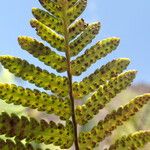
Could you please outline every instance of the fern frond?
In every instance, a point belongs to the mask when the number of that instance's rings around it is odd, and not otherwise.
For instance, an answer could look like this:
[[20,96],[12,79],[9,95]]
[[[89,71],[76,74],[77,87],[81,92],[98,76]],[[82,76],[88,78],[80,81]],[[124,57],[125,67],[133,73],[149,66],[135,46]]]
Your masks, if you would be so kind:
[[94,63],[99,59],[102,59],[100,58],[104,57],[111,52],[116,49],[119,44],[120,40],[119,38],[113,37],[112,38],[108,38],[103,40],[99,42],[95,45],[89,49],[85,51],[85,53],[84,54],[80,56],[76,59],[71,62],[72,66],[72,74],[77,76],[81,74],[81,73],[85,71]]
[[69,24],[70,24],[76,20],[82,13],[85,9],[87,5],[87,0],[78,0],[76,4],[75,2],[75,5],[70,8],[67,12],[67,15]]
[[27,117],[23,116],[20,119],[17,115],[13,114],[10,116],[6,113],[3,112],[0,116],[0,135],[6,134],[4,135],[7,137],[15,137],[16,140],[21,140],[26,139],[27,143],[28,142],[34,141],[38,143],[53,144],[62,148],[67,148],[71,146],[73,142],[73,138],[72,133],[73,135],[72,128],[72,124],[70,121],[66,121],[66,126],[63,126],[65,125],[59,123],[58,125],[54,122],[52,121],[48,123],[46,121],[42,120],[39,122],[37,121],[33,118],[28,119]]
[[61,34],[63,33],[62,26],[62,21],[52,15],[45,11],[38,8],[32,8],[32,13],[36,19],[46,26],[57,32],[57,33]]
[[135,115],[135,113],[139,111],[150,99],[150,94],[143,94],[145,95],[139,96],[137,97],[129,102],[129,103],[122,107],[118,107],[120,108],[116,111],[114,111],[106,116],[104,120],[99,122],[97,126],[93,127],[93,128],[91,131],[87,132],[81,132],[80,135],[79,139],[80,147],[82,150],[86,150],[88,148],[90,149],[95,147],[95,146],[107,136],[109,136],[113,130],[114,130],[119,126],[123,124],[123,122],[129,120],[131,116]]
[[105,65],[104,65],[99,69],[98,69],[93,73],[89,76],[84,78],[81,82],[78,83],[78,82],[73,83],[73,89],[75,98],[84,98],[82,97],[93,92],[99,88],[99,87],[112,78],[117,76],[119,74],[124,70],[126,69],[130,62],[130,60],[126,58],[119,58],[121,59],[116,59],[110,62]]
[[80,19],[78,20],[70,26],[68,30],[69,30],[69,40],[72,40],[80,34],[83,33],[81,32],[85,30],[85,29],[88,25],[88,24],[84,22],[84,19]]
[[6,103],[13,103],[16,105],[21,105],[25,107],[30,107],[28,108],[36,109],[39,111],[44,111],[48,113],[49,114],[55,114],[59,116],[60,116],[61,119],[69,119],[71,115],[70,109],[69,105],[70,107],[69,99],[64,100],[53,95],[51,95],[51,96],[44,92],[41,92],[37,90],[26,89],[20,86],[17,86],[13,84],[8,84],[0,83],[0,99],[5,100]]
[[64,44],[64,38],[49,28],[37,20],[36,19],[32,19],[30,22],[31,26],[36,29],[36,31],[37,35],[41,37],[41,39],[45,40],[47,42],[53,47],[57,49],[59,51],[65,51]]
[[126,149],[130,150],[137,149],[144,147],[144,145],[148,143],[149,141],[150,143],[150,132],[149,130],[147,131],[139,131],[134,133],[127,136],[124,136],[120,138],[122,139],[118,139],[113,145],[112,144],[108,150],[126,150]]
[[44,44],[38,41],[37,40],[27,36],[20,36],[19,38],[18,36],[18,41],[22,49],[25,50],[31,54],[35,57],[39,59],[39,60],[43,62],[47,65],[52,67],[52,68],[57,70],[58,72],[62,72],[62,70],[66,71],[67,69],[67,67],[66,58],[57,54],[48,47],[46,46],[44,46]]
[[85,30],[84,30],[82,34],[73,41],[70,43],[70,55],[73,56],[77,55],[77,54],[83,50],[83,48],[85,48],[88,44],[92,42],[92,41],[98,33],[100,29],[100,23],[98,22],[90,24],[89,24]]
[[[132,83],[137,71],[132,70],[123,72],[129,64],[129,59],[123,58],[113,60],[100,68],[90,75],[86,77],[80,82],[73,82],[73,77],[78,76],[87,70],[90,66],[116,49],[120,43],[120,39],[116,37],[110,37],[98,42],[93,46],[85,50],[79,57],[78,54],[90,44],[99,32],[101,27],[100,21],[88,24],[82,19],[75,20],[83,13],[87,5],[87,0],[39,0],[40,4],[47,10],[36,8],[32,8],[32,13],[35,18],[30,21],[31,26],[34,28],[38,36],[39,36],[51,46],[49,47],[35,39],[27,36],[20,36],[18,39],[19,44],[23,50],[25,50],[46,65],[54,69],[59,73],[66,72],[68,77],[59,76],[42,69],[19,58],[10,56],[0,56],[0,63],[7,69],[16,76],[21,78],[45,90],[51,90],[52,95],[35,89],[33,90],[12,84],[0,83],[0,98],[9,104],[21,105],[33,109],[45,112],[48,114],[54,114],[60,117],[64,123],[47,122],[43,120],[38,121],[33,118],[28,118],[24,116],[18,117],[19,115],[13,114],[9,115],[8,113],[4,112],[0,114],[0,135],[4,135],[8,139],[13,138],[15,142],[8,140],[5,141],[0,139],[0,149],[6,150],[13,149],[34,150],[31,144],[33,142],[36,143],[52,144],[58,146],[62,149],[69,149],[73,145],[75,150],[93,150],[103,139],[111,134],[117,127],[121,125],[142,108],[150,99],[150,94],[145,94],[137,97],[124,106],[113,111],[109,114],[89,131],[78,133],[78,125],[84,125],[97,114],[99,113],[99,110],[104,108],[107,103],[119,93]],[[124,147],[131,150],[142,146],[150,141],[150,131],[142,131],[120,139],[114,144],[110,146],[109,150],[113,149],[122,150]],[[76,106],[75,99],[85,99],[85,96],[89,96],[84,104]],[[20,142],[23,140],[29,144],[25,145]],[[52,50],[54,47],[59,53],[59,54]],[[63,52],[63,57],[60,53]]]
[[65,77],[56,76],[56,75],[52,73],[49,73],[45,70],[40,69],[42,68],[36,67],[32,64],[30,64],[25,60],[20,59],[20,58],[9,56],[0,56],[0,61],[2,65],[12,73],[17,76],[23,78],[21,79],[26,80],[30,82],[30,83],[34,83],[36,86],[44,88],[46,90],[50,90],[53,92],[63,96],[66,96],[68,91],[68,79]]
[[59,17],[57,18],[61,17],[61,12],[62,8],[56,3],[51,0],[39,0],[40,3],[43,7],[44,8],[49,12],[56,17]]
[[81,125],[85,124],[91,119],[95,116],[94,115],[98,114],[99,110],[105,107],[105,105],[111,101],[111,99],[115,97],[116,95],[129,86],[135,77],[136,73],[136,71],[128,71],[124,73],[123,73],[116,77],[111,79],[111,80],[102,86],[87,100],[85,104],[81,106],[77,106],[76,111],[76,118],[77,122]]
[[[19,141],[15,141],[15,142],[9,139],[6,139],[6,141],[2,139],[0,139],[0,149],[3,150],[42,150],[39,148],[33,148],[33,146],[32,145],[27,143],[25,144],[23,144],[23,143]],[[49,150],[51,149],[47,149],[45,150]]]

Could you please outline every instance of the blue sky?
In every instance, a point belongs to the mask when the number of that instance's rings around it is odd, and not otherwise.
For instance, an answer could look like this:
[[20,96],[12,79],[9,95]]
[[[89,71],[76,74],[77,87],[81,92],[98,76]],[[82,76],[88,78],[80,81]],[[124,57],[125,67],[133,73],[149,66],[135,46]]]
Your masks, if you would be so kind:
[[[138,70],[137,78],[136,78],[135,82],[143,82],[150,83],[150,0],[127,0],[123,1],[117,0],[89,0],[88,7],[81,17],[84,17],[87,22],[100,21],[102,25],[100,33],[97,37],[93,42],[93,44],[97,41],[107,37],[114,36],[120,37],[121,41],[120,45],[116,51],[111,54],[107,57],[99,61],[94,65],[86,72],[81,75],[80,79],[82,79],[85,75],[89,74],[102,65],[111,60],[115,58],[124,57],[130,58],[131,62],[129,69],[134,69]],[[39,39],[36,35],[34,29],[31,28],[29,24],[29,20],[33,17],[31,13],[31,7],[41,7],[38,2],[38,0],[5,0],[1,1],[0,18],[0,55],[8,54],[18,56],[28,60],[36,65],[40,65],[41,67],[49,70],[55,72],[46,66],[45,66],[19,47],[17,40],[18,35],[26,35],[35,37]]]

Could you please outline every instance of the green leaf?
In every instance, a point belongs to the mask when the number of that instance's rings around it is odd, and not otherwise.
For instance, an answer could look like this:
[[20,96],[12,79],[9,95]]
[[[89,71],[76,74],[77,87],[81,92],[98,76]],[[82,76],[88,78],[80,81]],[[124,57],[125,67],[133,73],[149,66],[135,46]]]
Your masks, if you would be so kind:
[[[0,149],[3,150],[42,150],[39,148],[33,148],[33,146],[32,145],[27,143],[25,144],[23,144],[23,143],[19,141],[15,141],[15,142],[9,139],[6,139],[6,141],[2,139],[0,139]],[[51,149],[47,149],[45,150],[49,150]]]
[[79,37],[72,42],[70,44],[70,54],[71,56],[75,56],[85,48],[88,44],[92,42],[92,41],[98,33],[100,29],[100,23],[98,22],[90,24],[87,26],[87,27]]
[[8,84],[0,83],[0,99],[4,100],[7,104],[12,103],[16,105],[21,105],[25,107],[30,107],[28,108],[36,109],[39,111],[44,111],[48,113],[49,114],[55,114],[59,116],[60,116],[61,119],[69,119],[71,115],[70,108],[70,100],[68,99],[64,100],[53,95],[51,95],[51,96],[44,92],[41,92],[37,90],[32,90],[28,88],[26,89],[20,86],[17,86],[13,84]]
[[79,124],[82,125],[86,124],[89,120],[93,118],[94,116],[95,115],[99,113],[99,110],[104,108],[106,104],[110,102],[112,98],[113,98],[123,90],[129,86],[135,77],[136,73],[136,71],[128,71],[126,72],[121,74],[116,77],[112,78],[112,79],[102,86],[89,98],[88,99],[85,104],[81,106],[77,106],[76,111],[76,119]]
[[83,33],[81,32],[85,30],[85,29],[88,25],[88,24],[84,22],[84,19],[80,19],[78,20],[70,26],[68,30],[69,30],[69,40],[72,40],[80,34]]
[[76,4],[75,2],[75,5],[70,8],[67,12],[68,20],[69,20],[69,24],[70,24],[76,20],[83,12],[85,9],[87,5],[87,0],[78,0]]
[[6,137],[15,137],[15,140],[21,140],[25,139],[28,142],[34,141],[38,143],[51,144],[53,144],[57,146],[60,146],[60,148],[67,148],[71,147],[73,143],[73,139],[72,123],[69,121],[66,122],[66,126],[63,126],[65,125],[58,123],[57,125],[55,122],[51,121],[49,123],[44,120],[42,120],[39,122],[34,119],[35,118],[28,118],[24,116],[23,115],[20,119],[17,115],[13,114],[12,113],[10,117],[7,113],[3,112],[0,116],[0,133],[1,135],[5,134]]
[[112,145],[110,147],[108,150],[129,150],[138,149],[144,147],[144,145],[148,143],[149,141],[150,143],[150,132],[149,130],[147,131],[139,131],[134,133],[127,136],[124,136],[119,139]]
[[85,51],[85,53],[84,54],[80,56],[76,59],[71,62],[72,68],[72,74],[77,76],[84,72],[85,71],[94,63],[98,60],[110,53],[117,48],[118,44],[119,46],[120,39],[115,37],[111,37],[113,38],[108,38],[103,40],[99,42],[95,45],[89,49]]
[[107,64],[102,66],[101,68],[96,70],[95,72],[90,75],[86,77],[80,82],[74,82],[73,85],[74,96],[76,99],[81,98],[82,98],[86,95],[90,94],[90,93],[95,91],[96,90],[102,85],[106,83],[106,81],[110,80],[111,78],[115,77],[119,74],[124,70],[126,69],[130,62],[130,60],[126,58],[119,58],[121,59],[116,59],[108,63]]
[[46,26],[37,20],[36,19],[32,19],[30,22],[31,26],[36,29],[37,35],[39,35],[41,38],[42,39],[49,43],[52,47],[56,48],[58,51],[62,51],[63,52],[65,51],[64,44],[64,38],[55,32],[51,29]]
[[45,11],[38,8],[32,8],[32,13],[36,19],[46,26],[57,32],[57,33],[61,34],[63,33],[62,26],[62,21],[52,15]]
[[119,126],[123,124],[123,123],[131,118],[131,116],[135,115],[150,99],[150,94],[146,94],[139,96],[129,102],[129,103],[122,107],[118,107],[120,108],[116,111],[115,110],[111,113],[106,116],[104,120],[99,122],[97,126],[93,127],[93,128],[91,131],[87,132],[81,132],[79,137],[79,141],[80,147],[82,150],[91,149],[93,148],[101,141],[106,137],[110,135],[112,131],[116,129]]
[[48,11],[53,15],[56,17],[61,17],[61,12],[62,8],[56,3],[51,0],[39,0],[40,4]]
[[30,64],[25,60],[20,59],[20,58],[9,56],[0,56],[0,61],[3,66],[16,76],[28,81],[31,83],[35,84],[36,86],[44,88],[46,90],[50,90],[54,93],[57,93],[58,95],[65,96],[68,94],[68,79],[65,77],[57,76],[54,74],[42,69],[38,67],[36,67],[32,64]]
[[37,40],[27,36],[20,36],[18,39],[19,45],[20,43],[21,48],[25,50],[31,54],[35,57],[39,59],[39,60],[43,62],[47,65],[52,67],[52,68],[57,70],[58,72],[62,72],[62,70],[67,70],[66,58],[57,54],[48,47],[46,46],[44,46],[44,44],[38,41]]

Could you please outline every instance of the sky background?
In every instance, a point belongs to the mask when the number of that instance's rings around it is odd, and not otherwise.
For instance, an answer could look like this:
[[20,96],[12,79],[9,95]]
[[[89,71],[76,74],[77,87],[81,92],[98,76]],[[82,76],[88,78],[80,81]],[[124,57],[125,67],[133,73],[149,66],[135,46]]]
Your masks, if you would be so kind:
[[[81,75],[78,79],[80,80],[86,75],[88,75],[93,72],[97,68],[109,61],[115,58],[126,57],[130,59],[131,63],[128,69],[134,69],[138,70],[137,78],[134,83],[144,82],[145,83],[150,83],[150,0],[127,0],[123,1],[117,0],[89,0],[88,6],[86,10],[82,16],[87,22],[100,21],[102,25],[100,33],[93,42],[92,44],[94,44],[98,41],[111,36],[116,36],[121,38],[121,42],[117,50],[112,53],[108,56],[102,59],[95,64],[86,72]],[[41,39],[37,37],[35,31],[30,27],[29,20],[33,17],[31,13],[31,7],[41,7],[38,2],[38,0],[3,0],[1,2],[0,17],[0,55],[12,55],[20,57],[27,60],[31,63],[41,66],[43,68],[55,73],[55,71],[51,69],[44,65],[25,51],[21,50],[18,44],[17,39],[18,35],[26,35]],[[74,79],[77,80],[77,78]]]

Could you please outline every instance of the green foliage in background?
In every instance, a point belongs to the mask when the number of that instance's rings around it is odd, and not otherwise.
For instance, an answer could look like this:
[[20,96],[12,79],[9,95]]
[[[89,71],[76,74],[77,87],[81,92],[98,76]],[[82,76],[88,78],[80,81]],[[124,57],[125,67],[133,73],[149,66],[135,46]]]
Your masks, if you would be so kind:
[[[96,70],[80,82],[74,82],[72,78],[74,76],[79,76],[98,60],[104,57],[113,51],[118,47],[120,40],[118,37],[110,37],[98,42],[90,48],[85,50],[81,56],[80,53],[92,41],[99,32],[101,26],[99,22],[89,24],[84,21],[84,19],[77,19],[85,9],[87,5],[87,0],[39,0],[40,4],[43,6],[44,10],[37,8],[33,8],[32,12],[35,18],[30,21],[31,26],[35,29],[37,34],[43,40],[50,44],[50,47],[46,46],[41,42],[31,37],[25,36],[20,36],[18,39],[19,44],[23,50],[25,50],[48,66],[60,73],[67,72],[67,76],[61,76],[57,74],[51,73],[20,58],[11,56],[0,56],[0,61],[3,66],[16,76],[46,90],[43,92],[34,88],[33,90],[12,84],[0,83],[0,98],[9,104],[21,105],[25,107],[35,109],[39,111],[57,115],[65,123],[56,123],[53,121],[48,122],[42,119],[38,122],[35,118],[23,116],[20,117],[14,113],[2,112],[0,115],[0,135],[4,135],[7,139],[6,141],[0,139],[0,149],[6,150],[25,149],[25,150],[36,149],[32,146],[32,142],[39,143],[43,143],[46,145],[52,144],[58,146],[62,149],[70,149],[74,144],[75,150],[91,150],[98,146],[98,144],[111,134],[117,127],[122,125],[140,110],[150,99],[150,93],[138,96],[130,101],[130,102],[107,114],[105,118],[96,124],[88,131],[82,131],[78,133],[78,125],[82,126],[86,124],[98,114],[101,109],[105,108],[108,103],[118,94],[129,86],[132,82],[136,75],[137,71],[133,70],[124,71],[130,63],[129,59],[125,58],[114,59]],[[111,150],[134,149],[141,147],[150,141],[150,131],[141,131],[119,139],[107,149]],[[81,105],[75,105],[75,101],[83,101],[88,94],[89,98]],[[55,53],[51,47],[57,49]],[[22,143],[22,139],[26,141],[26,144]],[[9,139],[14,137],[14,142]],[[51,94],[46,93],[51,90]],[[59,53],[65,54],[65,56]]]

